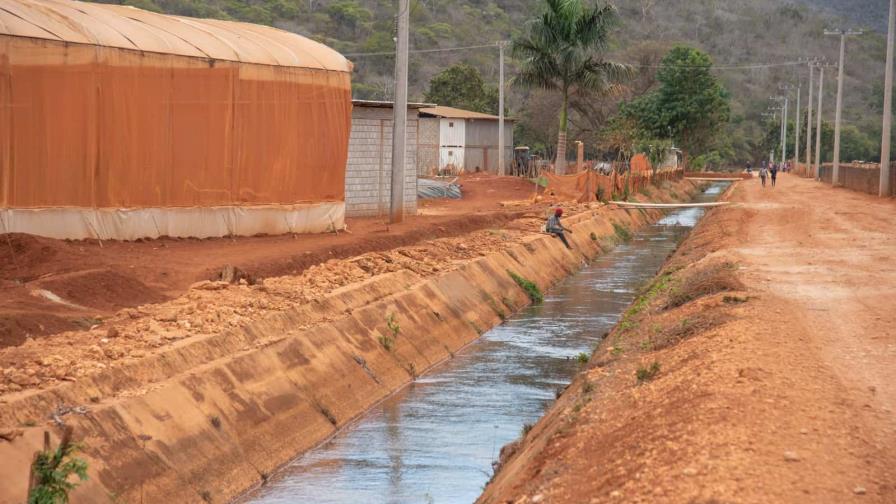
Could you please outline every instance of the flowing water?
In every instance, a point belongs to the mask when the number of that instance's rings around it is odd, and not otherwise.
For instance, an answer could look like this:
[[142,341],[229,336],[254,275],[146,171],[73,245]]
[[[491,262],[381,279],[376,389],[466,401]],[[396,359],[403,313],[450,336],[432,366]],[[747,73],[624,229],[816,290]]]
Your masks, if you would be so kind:
[[[328,442],[293,461],[266,486],[249,495],[245,502],[264,504],[297,503],[402,503],[472,503],[490,478],[492,465],[503,445],[519,437],[523,426],[535,422],[552,402],[558,389],[569,383],[577,369],[576,354],[591,351],[605,333],[611,329],[634,298],[639,288],[653,277],[690,228],[703,216],[703,209],[693,208],[672,212],[656,224],[643,228],[628,242],[603,255],[551,291],[542,305],[529,307],[488,332],[451,359],[368,412]],[[725,189],[725,184],[713,184],[697,201],[713,201]]]

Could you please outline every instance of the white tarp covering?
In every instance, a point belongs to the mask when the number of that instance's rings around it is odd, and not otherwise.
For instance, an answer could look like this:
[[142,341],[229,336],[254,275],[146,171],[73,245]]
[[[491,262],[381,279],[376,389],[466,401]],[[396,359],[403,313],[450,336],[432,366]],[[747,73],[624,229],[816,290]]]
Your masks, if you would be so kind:
[[345,202],[327,202],[303,205],[233,206],[176,208],[104,209],[80,208],[0,209],[0,233],[25,233],[59,239],[134,240],[140,238],[157,238],[162,236],[204,238],[230,236],[251,236],[259,234],[316,233],[344,229]]

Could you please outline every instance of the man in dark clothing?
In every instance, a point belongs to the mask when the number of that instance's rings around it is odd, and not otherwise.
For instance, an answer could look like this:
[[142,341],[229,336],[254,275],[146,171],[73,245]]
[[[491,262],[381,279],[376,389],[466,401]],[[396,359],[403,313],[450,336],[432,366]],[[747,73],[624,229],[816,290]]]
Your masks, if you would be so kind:
[[772,187],[775,187],[776,183],[776,179],[779,168],[777,164],[773,164],[771,169],[770,171],[771,179],[771,183]]
[[564,231],[573,232],[569,229],[564,227],[560,221],[560,217],[564,214],[562,208],[557,208],[554,214],[548,219],[545,230],[549,233],[554,235],[559,238],[568,249],[572,249],[565,236]]

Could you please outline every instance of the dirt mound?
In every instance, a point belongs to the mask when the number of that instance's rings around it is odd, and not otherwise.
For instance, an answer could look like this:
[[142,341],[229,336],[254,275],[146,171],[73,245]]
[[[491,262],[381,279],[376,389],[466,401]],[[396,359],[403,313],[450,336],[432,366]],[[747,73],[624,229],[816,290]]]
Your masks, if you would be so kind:
[[65,242],[18,233],[0,234],[0,279],[15,280],[25,282],[32,280],[47,272],[50,266],[60,254],[60,249],[65,247]]
[[102,311],[119,309],[124,301],[133,306],[164,301],[167,297],[155,289],[151,288],[136,278],[118,272],[105,269],[93,269],[48,277],[31,283],[34,288],[41,289],[51,292],[66,301],[77,305]]

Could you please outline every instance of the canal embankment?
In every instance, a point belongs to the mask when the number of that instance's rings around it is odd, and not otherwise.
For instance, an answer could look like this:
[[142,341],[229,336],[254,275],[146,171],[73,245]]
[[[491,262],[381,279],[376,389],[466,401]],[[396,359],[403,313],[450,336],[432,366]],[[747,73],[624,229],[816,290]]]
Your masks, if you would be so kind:
[[[577,205],[566,220],[574,250],[567,250],[554,238],[536,232],[544,217],[534,216],[471,235],[330,262],[308,270],[300,277],[278,277],[255,284],[225,285],[209,281],[195,285],[186,295],[168,302],[122,312],[103,327],[68,336],[72,342],[84,337],[97,344],[71,347],[79,358],[64,362],[46,354],[33,365],[59,370],[59,381],[49,384],[32,380],[25,369],[17,388],[0,397],[0,424],[11,433],[11,441],[0,441],[0,456],[4,461],[0,502],[19,502],[26,491],[29,460],[41,446],[44,430],[57,435],[63,424],[73,428],[90,468],[91,479],[75,492],[78,502],[105,502],[113,498],[128,502],[222,502],[268,479],[278,467],[328,438],[366,410],[438,364],[531,301],[527,280],[543,291],[613,245],[622,235],[659,218],[660,212],[623,210],[601,205]],[[654,201],[687,201],[697,188],[691,181],[666,182],[635,198]]]
[[[479,503],[726,502],[893,502],[894,425],[891,357],[893,353],[892,312],[881,294],[893,286],[893,271],[884,267],[894,242],[879,242],[880,233],[894,226],[874,217],[893,205],[843,191],[820,189],[794,177],[783,177],[775,190],[763,190],[756,181],[739,182],[725,197],[736,204],[710,211],[592,354],[587,365],[544,416],[520,439],[504,447],[498,472],[479,499]],[[844,205],[816,205],[820,199]],[[869,267],[879,273],[870,284]]]

